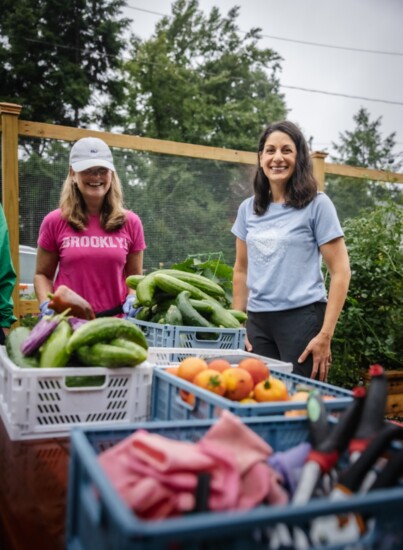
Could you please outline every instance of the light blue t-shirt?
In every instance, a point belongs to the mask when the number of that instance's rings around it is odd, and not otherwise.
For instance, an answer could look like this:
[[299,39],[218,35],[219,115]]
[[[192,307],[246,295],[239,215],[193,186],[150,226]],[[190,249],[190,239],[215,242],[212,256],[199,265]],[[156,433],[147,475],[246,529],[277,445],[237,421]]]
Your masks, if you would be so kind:
[[246,243],[248,256],[247,285],[249,291],[248,310],[256,312],[286,310],[304,306],[319,301],[327,301],[326,291],[321,270],[322,258],[318,247],[336,238],[344,236],[334,205],[327,195],[320,192],[303,210],[272,202],[264,215],[258,217],[253,210],[254,197],[250,197],[241,203],[231,232]]

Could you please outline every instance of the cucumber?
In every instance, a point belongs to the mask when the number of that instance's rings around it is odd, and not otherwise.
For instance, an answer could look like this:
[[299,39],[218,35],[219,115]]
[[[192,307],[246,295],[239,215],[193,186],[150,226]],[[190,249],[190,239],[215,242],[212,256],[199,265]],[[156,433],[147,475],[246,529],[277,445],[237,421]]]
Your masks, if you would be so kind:
[[145,349],[149,347],[145,336],[141,329],[131,321],[116,317],[105,317],[92,320],[80,326],[73,334],[68,341],[67,348],[70,353],[82,346],[89,346],[98,342],[107,342],[115,338],[120,337],[133,341]]
[[187,326],[203,327],[208,328],[214,326],[209,323],[205,317],[204,317],[191,305],[189,300],[190,294],[187,290],[179,293],[176,299],[177,306],[183,318],[184,325]]
[[19,367],[24,368],[39,368],[39,360],[35,355],[31,356],[25,356],[21,351],[21,345],[29,335],[32,330],[27,327],[19,326],[10,331],[6,338],[5,345],[8,356],[13,363]]
[[206,297],[205,293],[193,285],[166,274],[160,272],[155,275],[155,282],[158,287],[172,295],[177,296],[181,292],[185,291],[189,292],[190,296],[197,299],[202,299]]
[[196,273],[189,272],[178,270],[170,269],[168,270],[160,270],[159,274],[160,273],[166,274],[174,277],[178,279],[186,282],[200,289],[205,292],[205,293],[214,297],[225,297],[225,290],[218,284],[204,276]]
[[140,281],[141,281],[146,277],[143,275],[139,275],[141,274],[136,275],[135,274],[128,276],[126,279],[126,284],[129,288],[134,289],[136,289]]
[[212,313],[214,309],[214,305],[211,301],[203,300],[198,300],[190,298],[189,300],[191,305],[198,311],[202,313],[208,314]]
[[136,319],[143,321],[147,321],[150,319],[151,313],[151,308],[147,306],[142,306],[141,308],[135,316]]
[[168,309],[165,316],[165,320],[167,324],[172,325],[180,326],[183,325],[183,317],[180,310],[179,309],[176,304],[172,304]]
[[61,320],[57,326],[41,347],[40,351],[39,368],[60,368],[65,366],[69,361],[71,354],[67,349],[67,344],[72,333],[72,329],[71,326],[67,320]]
[[231,314],[229,310],[227,310],[219,304],[213,304],[213,311],[210,316],[210,320],[215,326],[225,328],[240,328],[240,322]]
[[119,346],[98,342],[91,345],[85,345],[78,347],[75,351],[76,354],[81,363],[88,366],[101,366],[110,368],[128,366],[135,366],[140,363],[144,362],[147,358],[147,351],[141,346],[137,346],[135,351]]
[[136,290],[137,298],[141,305],[151,306],[153,301],[154,294],[156,289],[155,277],[158,272],[159,271],[155,271],[145,276],[138,284]]
[[147,358],[147,351],[141,346],[132,341],[128,340],[124,338],[115,338],[108,342],[111,345],[124,348],[137,354],[139,358],[142,357],[146,357],[141,361],[145,361]]
[[247,313],[241,310],[231,309],[226,310],[228,311],[241,323],[242,323],[246,322],[247,318],[248,318]]

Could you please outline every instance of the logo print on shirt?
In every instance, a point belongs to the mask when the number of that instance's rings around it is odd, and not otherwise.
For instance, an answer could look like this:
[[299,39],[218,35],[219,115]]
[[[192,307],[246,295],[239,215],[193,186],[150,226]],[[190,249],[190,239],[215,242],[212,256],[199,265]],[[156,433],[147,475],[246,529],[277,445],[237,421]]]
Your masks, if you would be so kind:
[[285,254],[287,247],[287,243],[281,232],[276,229],[265,229],[265,230],[255,231],[251,232],[247,240],[247,242],[251,257],[255,262],[265,264],[269,259],[274,258],[281,259]]
[[61,248],[66,248],[70,247],[79,248],[115,248],[128,249],[128,240],[122,237],[108,236],[71,236],[63,238],[63,240]]

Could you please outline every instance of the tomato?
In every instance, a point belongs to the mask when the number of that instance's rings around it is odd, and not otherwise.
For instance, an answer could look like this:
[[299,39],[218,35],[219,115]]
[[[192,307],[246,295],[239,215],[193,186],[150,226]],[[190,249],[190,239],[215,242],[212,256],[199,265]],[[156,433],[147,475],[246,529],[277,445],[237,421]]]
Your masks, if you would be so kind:
[[254,396],[255,400],[259,402],[282,401],[288,400],[288,391],[286,386],[284,382],[270,375],[266,380],[260,382],[255,386],[254,391]]

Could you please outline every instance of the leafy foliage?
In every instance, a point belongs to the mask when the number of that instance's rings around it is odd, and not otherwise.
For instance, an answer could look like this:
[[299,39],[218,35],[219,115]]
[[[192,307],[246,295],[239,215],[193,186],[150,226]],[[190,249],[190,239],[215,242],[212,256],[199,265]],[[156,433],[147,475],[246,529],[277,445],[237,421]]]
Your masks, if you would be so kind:
[[[236,23],[239,8],[235,7],[229,11],[226,17],[222,17],[217,7],[213,8],[207,17],[198,9],[198,0],[177,0],[172,7],[172,18],[164,17],[157,24],[153,38],[143,42],[137,39],[132,42],[132,58],[126,65],[128,85],[128,124],[125,132],[162,139],[246,150],[255,150],[260,131],[269,121],[285,117],[285,107],[276,76],[281,58],[273,50],[257,48],[261,29],[252,29],[245,35],[240,33]],[[267,68],[272,73],[267,77]]]
[[402,314],[403,300],[403,208],[390,202],[353,219],[347,220],[344,227],[346,241],[349,253],[352,277],[346,304],[338,322],[332,344],[333,366],[330,372],[330,381],[339,385],[350,387],[359,382],[362,371],[374,363],[379,363],[386,369],[396,369],[403,368],[403,318]]
[[[374,121],[370,121],[370,115],[366,109],[361,108],[353,118],[356,125],[354,130],[339,134],[340,144],[332,143],[337,153],[332,159],[338,163],[381,170],[398,172],[403,163],[401,159],[403,152],[395,153],[395,132],[383,139],[381,133],[381,117]],[[393,184],[393,180],[385,184],[350,177],[328,176],[326,182],[326,192],[335,204],[341,221],[359,214],[367,208],[371,208],[387,199],[403,204],[403,185]]]
[[[23,104],[23,119],[44,122],[80,126],[92,119],[107,125],[116,122],[115,114],[105,105],[113,99],[119,103],[123,98],[123,84],[117,72],[120,67],[120,56],[125,46],[123,32],[130,22],[120,16],[120,10],[125,4],[125,0],[100,0],[96,2],[79,0],[64,1],[60,0],[1,0],[0,36],[0,100]],[[90,107],[94,110],[91,116]]]

